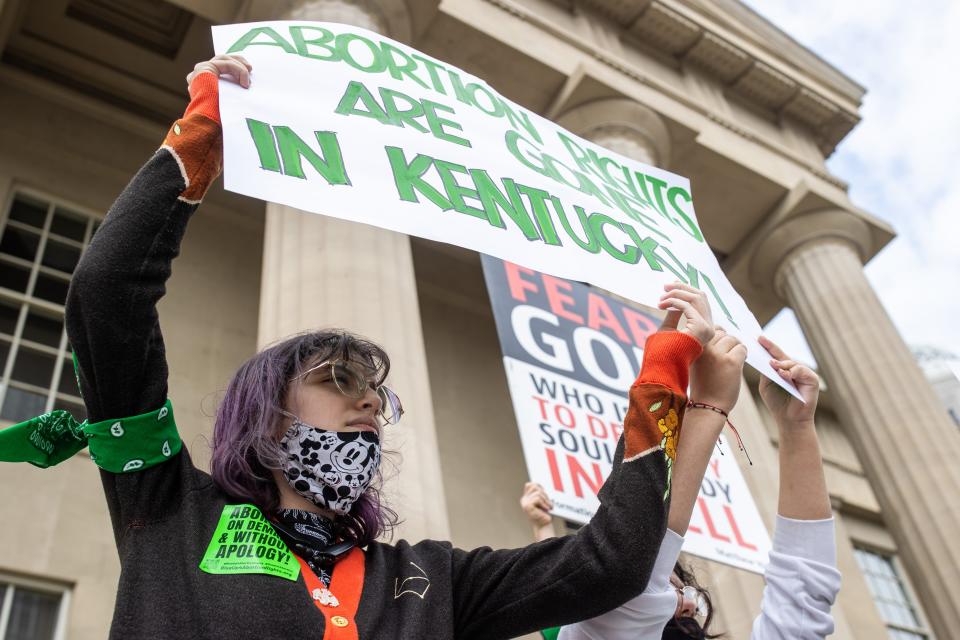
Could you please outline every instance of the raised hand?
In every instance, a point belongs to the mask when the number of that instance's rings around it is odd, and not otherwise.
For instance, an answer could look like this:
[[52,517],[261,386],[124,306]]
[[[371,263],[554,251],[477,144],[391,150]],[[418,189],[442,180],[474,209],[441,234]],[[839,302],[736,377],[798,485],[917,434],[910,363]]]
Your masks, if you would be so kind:
[[782,378],[796,387],[805,403],[798,400],[767,378],[761,378],[759,389],[763,402],[781,427],[806,426],[813,423],[820,388],[818,375],[808,367],[790,359],[780,347],[762,335],[759,342],[773,358],[769,362]]
[[682,331],[689,334],[700,342],[701,346],[706,346],[714,336],[715,333],[710,306],[706,295],[701,291],[688,285],[677,282],[663,286],[666,292],[661,298],[658,307],[669,312],[660,327],[661,331],[677,330],[682,316],[687,320]]
[[251,80],[250,73],[253,67],[246,59],[238,55],[219,55],[209,60],[197,63],[192,71],[187,75],[186,80],[188,86],[194,78],[201,73],[212,73],[218,77],[224,77],[234,82],[244,88],[249,88]]
[[706,403],[719,408],[728,413],[732,410],[738,399],[744,363],[747,356],[747,349],[737,338],[728,334],[720,327],[716,327],[714,336],[706,346],[698,359],[690,367],[690,397],[692,401]]
[[537,483],[525,482],[523,493],[520,500],[521,507],[526,514],[532,525],[536,528],[543,527],[552,524],[552,519],[549,512],[553,508],[553,504],[543,487]]

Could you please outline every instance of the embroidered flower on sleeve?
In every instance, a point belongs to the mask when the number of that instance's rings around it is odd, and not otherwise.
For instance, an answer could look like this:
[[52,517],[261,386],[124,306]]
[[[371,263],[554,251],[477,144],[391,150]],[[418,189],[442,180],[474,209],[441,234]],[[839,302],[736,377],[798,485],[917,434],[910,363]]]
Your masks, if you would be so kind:
[[664,450],[668,458],[672,461],[676,458],[677,441],[679,418],[675,409],[671,408],[665,417],[658,420],[658,426],[663,436],[661,446]]

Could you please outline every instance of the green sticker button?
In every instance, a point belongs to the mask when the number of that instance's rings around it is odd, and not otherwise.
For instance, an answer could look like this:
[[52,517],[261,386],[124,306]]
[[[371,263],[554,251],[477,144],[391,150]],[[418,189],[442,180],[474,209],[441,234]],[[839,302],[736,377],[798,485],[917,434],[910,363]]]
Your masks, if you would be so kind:
[[293,581],[297,580],[300,572],[299,562],[257,507],[247,504],[225,505],[211,541],[199,565],[202,571],[212,574],[267,574]]

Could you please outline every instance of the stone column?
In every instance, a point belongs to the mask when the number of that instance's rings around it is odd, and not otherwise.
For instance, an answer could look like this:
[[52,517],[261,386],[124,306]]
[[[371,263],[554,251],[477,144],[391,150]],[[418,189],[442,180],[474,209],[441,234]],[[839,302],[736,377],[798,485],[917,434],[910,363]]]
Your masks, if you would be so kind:
[[[384,460],[388,500],[404,521],[398,534],[415,541],[424,538],[449,539],[449,529],[418,300],[418,294],[409,238],[402,234],[269,203],[266,212],[258,342],[262,346],[296,332],[323,327],[340,327],[367,337],[381,344],[392,358],[391,384],[402,398],[407,413],[399,425],[388,428],[384,447],[399,454]],[[406,13],[393,2],[376,3],[365,0],[317,0],[305,2],[270,3],[254,2],[246,19],[283,18],[347,23],[382,33],[409,35],[409,24],[403,25]]]
[[[960,436],[904,343],[864,274],[858,244],[863,235],[862,222],[846,211],[824,211],[795,218],[771,234],[759,253],[762,259],[779,261],[774,280],[776,290],[794,310],[833,394],[844,400],[837,407],[883,511],[884,522],[891,531],[922,605],[938,637],[952,637],[960,627],[960,454]],[[915,300],[916,313],[924,314],[924,300]]]

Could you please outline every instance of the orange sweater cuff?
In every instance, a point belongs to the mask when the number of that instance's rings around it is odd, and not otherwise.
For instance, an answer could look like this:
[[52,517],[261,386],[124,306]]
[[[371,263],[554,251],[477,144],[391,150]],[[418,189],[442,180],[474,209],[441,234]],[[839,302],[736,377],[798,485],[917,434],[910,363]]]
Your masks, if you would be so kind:
[[642,368],[636,384],[651,383],[665,385],[677,394],[686,395],[689,378],[689,368],[692,363],[702,352],[702,347],[698,341],[687,333],[676,331],[659,331],[648,336],[645,346]]
[[211,72],[204,72],[195,76],[188,87],[191,100],[184,114],[184,119],[195,113],[207,117],[220,125],[219,102],[219,78]]

